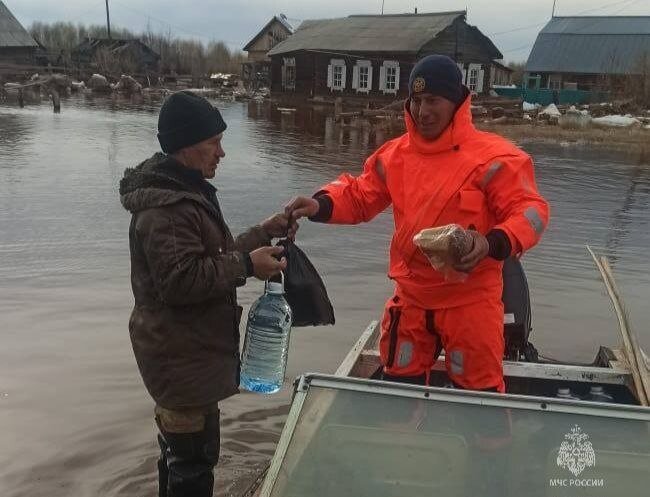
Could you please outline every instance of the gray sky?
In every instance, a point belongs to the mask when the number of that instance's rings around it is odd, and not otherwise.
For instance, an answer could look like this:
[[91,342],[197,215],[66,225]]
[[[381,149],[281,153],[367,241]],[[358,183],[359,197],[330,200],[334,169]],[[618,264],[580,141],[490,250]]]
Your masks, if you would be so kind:
[[[281,0],[277,1],[247,0],[109,0],[112,25],[142,32],[149,24],[156,33],[171,30],[173,35],[204,40],[223,40],[232,48],[241,48],[275,14],[284,13],[294,25],[305,19],[341,17],[351,14],[380,13],[382,0]],[[460,2],[449,0],[384,0],[384,13],[412,12],[416,5],[420,13],[467,9],[469,22],[491,37],[507,61],[523,61],[527,58],[537,33],[550,18],[553,0],[467,0]],[[34,21],[67,21],[95,24],[105,24],[105,0],[3,0],[16,17],[27,27]],[[557,0],[556,15],[650,15],[650,0]]]

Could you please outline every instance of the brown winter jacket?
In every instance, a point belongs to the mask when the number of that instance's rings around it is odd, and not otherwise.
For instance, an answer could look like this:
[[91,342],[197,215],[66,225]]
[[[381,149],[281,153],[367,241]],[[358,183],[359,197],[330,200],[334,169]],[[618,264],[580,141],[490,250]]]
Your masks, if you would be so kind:
[[170,409],[213,404],[238,392],[239,366],[239,326],[242,308],[237,305],[236,287],[245,284],[247,273],[244,254],[269,243],[271,239],[261,227],[254,227],[234,240],[223,218],[216,196],[216,189],[201,177],[200,172],[188,169],[169,156],[159,153],[134,168],[127,169],[120,183],[121,204],[133,214],[129,231],[131,260],[131,278],[135,304],[129,323],[130,336],[136,359],[146,387],[158,405]]

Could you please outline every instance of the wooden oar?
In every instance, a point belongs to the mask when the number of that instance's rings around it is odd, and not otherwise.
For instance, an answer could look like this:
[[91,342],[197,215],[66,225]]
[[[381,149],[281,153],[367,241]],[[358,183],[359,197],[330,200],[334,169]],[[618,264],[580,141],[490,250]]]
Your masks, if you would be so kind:
[[611,268],[608,261],[605,257],[598,258],[587,244],[587,249],[591,255],[600,273],[615,311],[623,340],[624,349],[631,370],[637,397],[641,405],[648,406],[649,404],[648,400],[650,396],[650,378],[642,352],[638,345],[638,341],[630,326],[629,319],[616,284]]

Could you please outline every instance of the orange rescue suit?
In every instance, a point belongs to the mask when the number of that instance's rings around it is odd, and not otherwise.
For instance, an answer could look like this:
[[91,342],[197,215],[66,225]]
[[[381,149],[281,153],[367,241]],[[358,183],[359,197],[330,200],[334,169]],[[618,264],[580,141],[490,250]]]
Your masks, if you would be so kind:
[[[413,237],[423,229],[453,223],[477,230],[484,235],[495,229],[506,234],[512,249],[510,255],[519,255],[534,246],[539,240],[549,221],[549,206],[537,190],[532,159],[512,143],[494,134],[479,131],[473,126],[470,108],[471,97],[467,97],[442,135],[432,142],[419,135],[407,107],[405,114],[407,133],[386,143],[365,161],[362,175],[355,177],[345,173],[315,194],[327,195],[333,204],[329,223],[352,224],[369,221],[392,204],[395,228],[390,248],[389,277],[396,282],[395,296],[389,300],[384,317],[380,350],[386,373],[399,376],[427,374],[441,346],[445,347],[448,371],[455,383],[466,388],[496,388],[503,391],[502,360],[503,353],[502,262],[486,256],[462,283],[446,281],[441,273],[433,269],[427,259],[413,243]],[[471,374],[478,368],[489,368],[489,374]],[[400,323],[395,324],[395,307],[400,307]],[[457,354],[448,344],[459,342]],[[419,342],[429,342],[432,335],[436,343],[426,346]],[[473,350],[479,344],[490,349]],[[484,355],[490,356],[485,364],[480,361]],[[471,343],[463,343],[461,332]],[[454,319],[442,316],[454,312]],[[469,323],[474,330],[470,333],[466,329]],[[410,314],[421,317],[405,319]]]

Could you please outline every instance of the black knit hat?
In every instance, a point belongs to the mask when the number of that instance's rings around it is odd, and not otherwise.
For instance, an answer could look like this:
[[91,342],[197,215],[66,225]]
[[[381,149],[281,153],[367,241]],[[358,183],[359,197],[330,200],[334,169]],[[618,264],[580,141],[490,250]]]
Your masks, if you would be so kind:
[[449,57],[442,55],[430,55],[418,61],[411,72],[409,79],[409,97],[419,93],[430,93],[430,94],[443,97],[457,105],[461,104],[465,97],[465,94],[462,83],[462,75],[456,63]]
[[213,106],[204,98],[189,91],[180,91],[172,94],[165,100],[160,111],[158,122],[158,138],[163,152],[171,154],[185,147],[198,143],[221,133],[226,129],[226,125],[218,109]]

